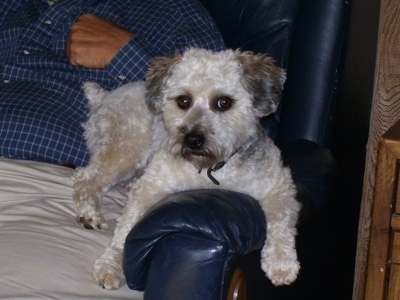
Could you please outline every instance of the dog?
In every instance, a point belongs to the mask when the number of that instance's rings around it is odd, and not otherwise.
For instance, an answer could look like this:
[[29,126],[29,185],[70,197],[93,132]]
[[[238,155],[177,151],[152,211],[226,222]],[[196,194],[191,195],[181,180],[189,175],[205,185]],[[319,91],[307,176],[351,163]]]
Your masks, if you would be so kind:
[[151,62],[144,82],[131,83],[108,92],[93,82],[85,83],[83,88],[90,104],[90,115],[84,126],[86,140],[92,156],[88,166],[79,170],[74,177],[74,194],[78,222],[85,228],[99,230],[106,229],[107,225],[100,211],[100,196],[117,183],[124,181],[130,182],[127,202],[116,226],[113,238],[103,254],[95,261],[93,275],[96,282],[106,289],[116,289],[125,283],[122,267],[122,256],[125,237],[150,207],[171,193],[193,189],[225,189],[248,194],[258,200],[267,220],[267,237],[261,253],[261,267],[274,285],[288,285],[296,280],[300,268],[295,247],[296,225],[301,205],[295,199],[296,191],[289,169],[283,165],[280,152],[260,124],[260,119],[276,111],[286,77],[284,70],[278,67],[270,56],[237,50],[228,50],[216,52],[198,48],[189,48],[181,54],[177,53],[168,57],[157,57]]

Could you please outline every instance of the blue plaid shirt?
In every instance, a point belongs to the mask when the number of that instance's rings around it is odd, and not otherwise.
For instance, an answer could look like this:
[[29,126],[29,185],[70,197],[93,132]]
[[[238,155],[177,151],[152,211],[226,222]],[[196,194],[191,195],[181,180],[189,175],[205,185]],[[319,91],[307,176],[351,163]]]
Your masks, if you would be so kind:
[[[142,79],[146,70],[148,61],[154,56],[170,54],[176,50],[182,50],[189,46],[197,46],[219,51],[224,48],[224,43],[213,21],[198,0],[60,0],[50,6],[46,0],[19,0],[7,1],[0,6],[0,156],[55,162],[71,163],[80,166],[88,162],[89,156],[83,137],[81,124],[87,116],[86,101],[81,90],[81,84],[85,81],[96,81],[109,90],[125,83]],[[65,54],[65,48],[69,29],[79,16],[86,13],[90,13],[111,20],[136,34],[119,52],[112,60],[105,70],[93,69],[70,65]]]

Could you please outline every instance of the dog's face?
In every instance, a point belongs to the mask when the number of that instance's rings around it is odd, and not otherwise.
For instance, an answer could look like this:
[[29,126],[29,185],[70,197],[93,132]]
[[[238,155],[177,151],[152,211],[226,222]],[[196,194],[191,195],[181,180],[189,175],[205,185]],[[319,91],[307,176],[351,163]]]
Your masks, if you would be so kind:
[[153,60],[146,78],[147,92],[146,100],[151,110],[156,113],[162,112],[165,125],[170,137],[170,151],[175,155],[181,156],[192,163],[198,168],[209,168],[222,161],[227,161],[250,137],[254,136],[258,126],[259,118],[273,113],[277,108],[285,78],[285,72],[274,64],[272,59],[265,55],[255,55],[249,52],[244,52],[229,50],[217,52],[194,48],[186,50],[183,55],[177,54],[171,57],[160,57]]

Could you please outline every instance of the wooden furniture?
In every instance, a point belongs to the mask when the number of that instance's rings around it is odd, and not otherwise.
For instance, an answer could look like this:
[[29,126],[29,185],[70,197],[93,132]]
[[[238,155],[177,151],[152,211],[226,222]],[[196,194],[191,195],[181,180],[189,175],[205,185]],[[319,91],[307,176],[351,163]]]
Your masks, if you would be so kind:
[[375,187],[373,199],[371,221],[369,246],[368,249],[366,279],[364,299],[400,299],[400,178],[399,174],[400,158],[400,122],[398,122],[388,131],[383,135],[379,143],[378,155],[375,182]]
[[[381,139],[383,133],[400,119],[400,56],[398,52],[400,45],[399,35],[400,31],[400,2],[396,0],[379,0],[380,13],[373,97],[371,113],[369,137],[367,147],[366,165],[358,235],[357,253],[355,270],[353,300],[372,299],[384,299],[383,291],[388,278],[386,271],[390,270],[392,279],[399,276],[398,266],[393,267],[385,265],[389,252],[389,241],[392,241],[389,229],[391,212],[391,208],[384,205],[382,201],[383,195],[379,190],[386,191],[388,196],[398,184],[395,182],[397,166],[396,157],[394,148],[400,148],[396,144],[393,134],[393,129]],[[379,170],[375,168],[380,165],[387,170],[380,170],[385,173],[386,183]],[[394,286],[391,282],[388,290],[395,291]],[[393,234],[397,243],[399,234]],[[393,201],[393,197],[389,197],[385,201]],[[391,226],[397,226],[397,220]],[[378,159],[378,144],[380,148]],[[380,259],[377,255],[384,255]],[[375,240],[369,242],[370,238]],[[385,159],[390,160],[385,163]]]
[[232,278],[230,282],[227,296],[226,300],[246,300],[246,286],[245,277],[241,269],[237,267],[233,274]]

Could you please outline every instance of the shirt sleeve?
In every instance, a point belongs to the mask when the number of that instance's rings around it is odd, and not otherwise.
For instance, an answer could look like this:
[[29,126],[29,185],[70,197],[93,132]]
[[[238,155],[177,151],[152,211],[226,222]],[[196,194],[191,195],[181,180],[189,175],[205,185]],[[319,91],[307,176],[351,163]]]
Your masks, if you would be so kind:
[[125,44],[117,54],[111,61],[107,67],[107,71],[108,71],[111,77],[118,81],[122,84],[139,80],[142,80],[147,69],[148,62],[155,56],[160,55],[154,48],[149,45],[145,39],[138,35],[133,38],[126,44]]
[[107,67],[110,76],[122,84],[143,79],[147,69],[148,63],[153,57],[163,55],[168,55],[176,51],[183,51],[189,47],[199,47],[217,51],[225,49],[225,45],[221,35],[213,20],[206,10],[202,7],[191,7],[191,9],[183,10],[178,9],[172,12],[173,16],[168,18],[170,20],[161,24],[162,15],[153,25],[147,24],[148,27],[154,27],[144,31],[135,32],[136,35],[122,48],[112,60]]

